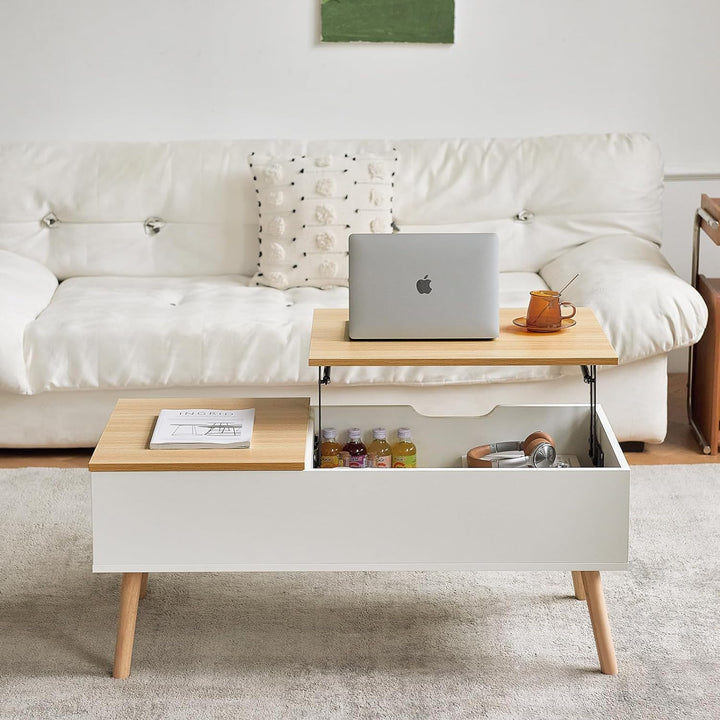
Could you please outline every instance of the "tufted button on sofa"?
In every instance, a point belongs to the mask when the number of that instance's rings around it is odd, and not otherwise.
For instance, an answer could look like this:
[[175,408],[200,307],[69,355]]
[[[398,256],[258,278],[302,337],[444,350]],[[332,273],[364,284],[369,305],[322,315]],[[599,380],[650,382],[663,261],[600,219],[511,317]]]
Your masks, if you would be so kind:
[[[302,157],[313,153],[321,170],[331,158],[395,151],[392,187],[392,229],[402,232],[497,232],[501,241],[501,306],[525,307],[530,289],[559,288],[577,273],[581,274],[566,292],[567,300],[593,308],[620,356],[620,366],[599,371],[598,394],[619,439],[658,442],[665,436],[666,353],[698,341],[708,315],[700,296],[675,274],[661,253],[662,160],[656,144],[643,134],[614,134],[515,139],[356,140],[341,141],[250,140],[167,143],[8,143],[0,147],[0,445],[8,447],[89,446],[95,444],[118,396],[314,395],[318,375],[306,364],[313,307],[347,307],[347,288],[340,283],[330,287],[270,287],[257,283],[258,267],[269,258],[260,256],[261,212],[248,156]],[[408,403],[430,413],[485,413],[498,403],[587,401],[587,389],[576,367],[398,368],[337,368],[323,399],[333,403]],[[316,186],[326,194],[334,189],[328,183]],[[334,274],[342,264],[328,261]]]

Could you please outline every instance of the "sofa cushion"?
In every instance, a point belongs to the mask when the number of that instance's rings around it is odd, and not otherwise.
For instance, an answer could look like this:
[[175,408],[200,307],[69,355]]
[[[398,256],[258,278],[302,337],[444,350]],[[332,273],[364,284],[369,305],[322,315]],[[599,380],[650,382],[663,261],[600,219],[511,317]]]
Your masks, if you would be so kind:
[[394,152],[379,155],[348,152],[313,156],[303,155],[285,159],[254,153],[248,159],[258,200],[259,246],[258,269],[253,279],[254,284],[282,289],[304,286],[324,288],[348,285],[348,236],[352,233],[391,233],[393,187],[397,158]]
[[395,140],[399,158],[394,207],[395,220],[401,231],[497,232],[501,241],[501,271],[537,271],[569,249],[605,234],[629,234],[661,244],[663,161],[657,144],[641,133],[611,133],[522,138],[451,139],[440,141]]
[[597,238],[571,250],[541,269],[541,275],[550,288],[559,289],[577,273],[578,277],[564,293],[564,298],[578,305],[590,305],[618,354],[620,363],[628,363],[695,343],[701,338],[707,322],[708,310],[700,294],[690,285],[677,276],[657,245],[644,239],[626,235],[611,235]]
[[[307,360],[312,315],[314,307],[348,307],[347,289],[294,288],[284,291],[253,285],[245,275],[189,278],[74,277],[61,283],[50,305],[27,329],[25,343],[33,392],[75,388],[154,388],[184,386],[275,385],[317,382],[317,369],[309,367]],[[557,367],[350,367],[333,369],[333,383],[374,384],[378,383],[445,384],[551,378],[562,373]],[[501,275],[501,303],[506,306],[526,307],[529,289],[546,287],[538,275],[527,273]]]
[[[166,142],[0,142],[0,246],[44,263],[58,278],[95,275],[170,276],[224,275],[232,273],[251,275],[257,267],[257,200],[247,162],[248,154],[255,149],[277,157],[343,152],[384,153],[392,147],[388,140],[324,141],[239,139],[229,140]],[[166,223],[158,234],[146,234],[144,222],[150,217],[159,217]],[[59,221],[51,225],[41,221],[51,213]]]
[[[502,239],[501,256],[503,270],[534,272],[566,250],[605,233],[627,233],[660,243],[663,167],[659,149],[649,138],[636,132],[513,139],[287,140],[243,140],[190,142],[0,143],[0,246],[42,262],[59,278],[94,275],[175,276],[239,274],[251,275],[257,268],[257,199],[247,161],[250,152],[276,157],[341,155],[345,153],[384,154],[396,147],[398,158],[392,209],[400,228],[436,225],[496,230]],[[162,218],[167,223],[157,235],[146,235],[143,224],[150,215]],[[50,227],[40,220],[51,211],[61,221]]]

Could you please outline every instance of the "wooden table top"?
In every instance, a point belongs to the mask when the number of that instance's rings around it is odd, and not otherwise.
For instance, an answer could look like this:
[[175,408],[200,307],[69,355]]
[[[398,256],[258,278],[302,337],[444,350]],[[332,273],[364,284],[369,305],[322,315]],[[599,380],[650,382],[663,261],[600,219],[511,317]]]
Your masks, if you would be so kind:
[[[707,211],[713,219],[720,221],[720,198],[712,198],[705,194],[701,194],[701,207]],[[713,241],[716,245],[720,245],[720,228],[710,226],[705,220],[701,220],[701,226],[704,231]]]
[[500,313],[500,336],[493,340],[374,341],[350,340],[348,336],[348,308],[314,310],[309,357],[309,366],[391,366],[585,365],[618,365],[618,356],[590,308],[578,307],[574,327],[551,333],[532,333],[514,325],[512,319],[525,316],[526,308],[501,308]]
[[[89,463],[89,470],[96,472],[113,472],[197,470],[301,470],[305,468],[309,411],[309,398],[262,398],[240,399],[216,398],[154,398],[150,399],[119,399]],[[155,450],[149,448],[150,437],[160,409],[202,408],[217,409],[240,409],[255,408],[255,417],[250,448],[186,449],[171,449]]]

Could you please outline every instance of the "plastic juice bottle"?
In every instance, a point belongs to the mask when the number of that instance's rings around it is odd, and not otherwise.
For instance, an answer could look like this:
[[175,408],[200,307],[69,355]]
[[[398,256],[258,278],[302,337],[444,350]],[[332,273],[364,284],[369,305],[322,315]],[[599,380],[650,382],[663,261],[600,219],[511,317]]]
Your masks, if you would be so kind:
[[364,468],[366,465],[367,449],[361,439],[361,430],[358,428],[351,428],[348,432],[348,441],[342,449],[350,454],[348,466],[352,468]]
[[322,441],[320,447],[320,468],[333,468],[339,466],[339,454],[342,449],[341,445],[337,442],[337,430],[333,427],[322,429]]
[[416,447],[412,440],[410,428],[400,428],[397,430],[398,442],[392,446],[392,468],[413,468],[417,467],[416,456]]
[[374,467],[383,468],[388,468],[392,467],[392,449],[386,439],[387,435],[385,428],[379,427],[373,429],[373,440],[367,448],[368,455],[375,454],[375,460]]

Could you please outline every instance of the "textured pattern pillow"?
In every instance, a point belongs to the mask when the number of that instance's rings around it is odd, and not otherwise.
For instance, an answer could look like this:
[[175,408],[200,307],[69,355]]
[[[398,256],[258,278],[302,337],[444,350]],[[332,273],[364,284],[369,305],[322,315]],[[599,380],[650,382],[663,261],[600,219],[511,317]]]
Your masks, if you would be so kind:
[[395,151],[384,154],[336,154],[310,157],[306,155],[283,159],[252,153],[248,159],[258,199],[259,229],[259,248],[258,269],[253,279],[253,283],[281,289],[303,286],[325,288],[348,285],[348,236],[352,233],[390,233],[392,229],[392,204],[397,157]]

